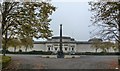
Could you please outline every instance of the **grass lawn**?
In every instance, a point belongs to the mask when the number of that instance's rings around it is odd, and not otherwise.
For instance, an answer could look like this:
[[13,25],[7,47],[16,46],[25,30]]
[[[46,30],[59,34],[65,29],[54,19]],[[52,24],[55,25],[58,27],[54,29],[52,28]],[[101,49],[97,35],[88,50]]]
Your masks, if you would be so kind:
[[11,60],[11,57],[7,56],[0,56],[0,68],[2,68],[2,69],[6,67]]

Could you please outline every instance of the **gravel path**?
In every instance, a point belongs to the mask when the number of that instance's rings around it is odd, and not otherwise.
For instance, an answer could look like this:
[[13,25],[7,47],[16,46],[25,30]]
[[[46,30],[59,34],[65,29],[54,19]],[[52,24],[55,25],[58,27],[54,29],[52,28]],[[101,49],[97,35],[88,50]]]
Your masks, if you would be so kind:
[[11,56],[12,58],[12,60],[8,66],[7,69],[43,69],[43,67],[39,60],[37,58],[39,57],[33,56],[22,56],[18,55],[20,56]]
[[57,59],[58,58],[43,58],[39,56],[29,55],[24,56],[20,55],[17,56],[16,54],[15,56],[11,56],[12,58],[12,62],[8,65],[7,69],[113,69],[118,68],[118,63],[117,58],[118,60],[117,56],[81,56],[78,58],[63,58],[65,59],[61,58]]
[[66,59],[68,58],[64,59],[62,57],[62,59],[48,58],[50,59],[46,58],[39,58],[39,59],[42,63],[42,64],[46,65],[45,68],[48,69],[113,69],[118,68],[118,64],[117,57],[105,56],[82,56],[79,58],[70,58]]

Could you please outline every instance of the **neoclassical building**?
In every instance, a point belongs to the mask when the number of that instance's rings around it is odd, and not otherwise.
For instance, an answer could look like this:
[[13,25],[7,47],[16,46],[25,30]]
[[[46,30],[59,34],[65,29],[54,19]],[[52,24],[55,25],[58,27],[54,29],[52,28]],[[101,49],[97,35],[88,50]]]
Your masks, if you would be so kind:
[[[63,52],[68,53],[69,52],[73,53],[80,52],[96,52],[96,48],[94,47],[92,47],[92,42],[90,41],[99,40],[101,39],[91,39],[87,41],[77,41],[73,38],[65,36],[62,36],[62,48]],[[55,53],[57,53],[58,50],[59,52],[60,38],[59,36],[54,36],[56,37],[51,37],[51,38],[45,41],[34,41],[33,48],[31,49],[28,48],[28,51],[34,51],[32,50],[39,51],[51,51]],[[111,49],[110,47],[109,52],[115,52],[112,47]],[[14,48],[12,47],[7,50],[11,51],[14,51]],[[24,53],[25,49],[23,46],[21,49]],[[103,50],[99,49],[98,48],[97,52],[101,52]],[[19,51],[19,47],[18,49],[15,50],[18,51]]]
[[[92,47],[92,43],[91,40],[85,41],[77,41],[73,38],[64,36],[62,36],[62,48],[63,52],[67,53],[68,52],[95,52],[96,50],[96,49]],[[40,41],[34,42],[34,47],[32,48],[36,49],[39,49],[39,51],[51,51],[57,53],[55,52],[59,51],[60,37],[58,36],[54,36],[56,37],[51,37],[53,38],[46,40],[48,41]],[[109,52],[113,52],[115,51],[111,48],[110,50],[109,48]],[[101,52],[103,50],[98,49],[98,52]]]

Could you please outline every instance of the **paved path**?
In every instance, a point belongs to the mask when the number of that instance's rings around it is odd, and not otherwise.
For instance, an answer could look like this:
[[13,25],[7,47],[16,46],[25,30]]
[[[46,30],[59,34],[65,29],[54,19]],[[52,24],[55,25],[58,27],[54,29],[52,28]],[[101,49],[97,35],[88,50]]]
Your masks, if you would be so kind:
[[117,56],[82,56],[75,58],[63,58],[65,59],[61,58],[57,59],[58,58],[43,58],[39,56],[29,55],[24,56],[26,55],[21,56],[23,55],[16,55],[14,56],[10,56],[12,57],[12,61],[7,68],[9,69],[13,68],[14,69],[113,69],[118,68],[118,63],[117,58],[118,60]]

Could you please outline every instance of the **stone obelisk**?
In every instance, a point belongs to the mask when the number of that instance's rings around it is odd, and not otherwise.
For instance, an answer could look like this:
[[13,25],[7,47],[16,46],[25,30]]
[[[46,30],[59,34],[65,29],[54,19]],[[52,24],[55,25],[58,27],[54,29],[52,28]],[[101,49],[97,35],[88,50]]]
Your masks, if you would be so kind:
[[62,24],[60,24],[60,52],[64,52],[62,50]]
[[62,48],[62,24],[60,24],[60,42],[59,49],[61,50],[58,51],[57,58],[64,58],[64,54]]

